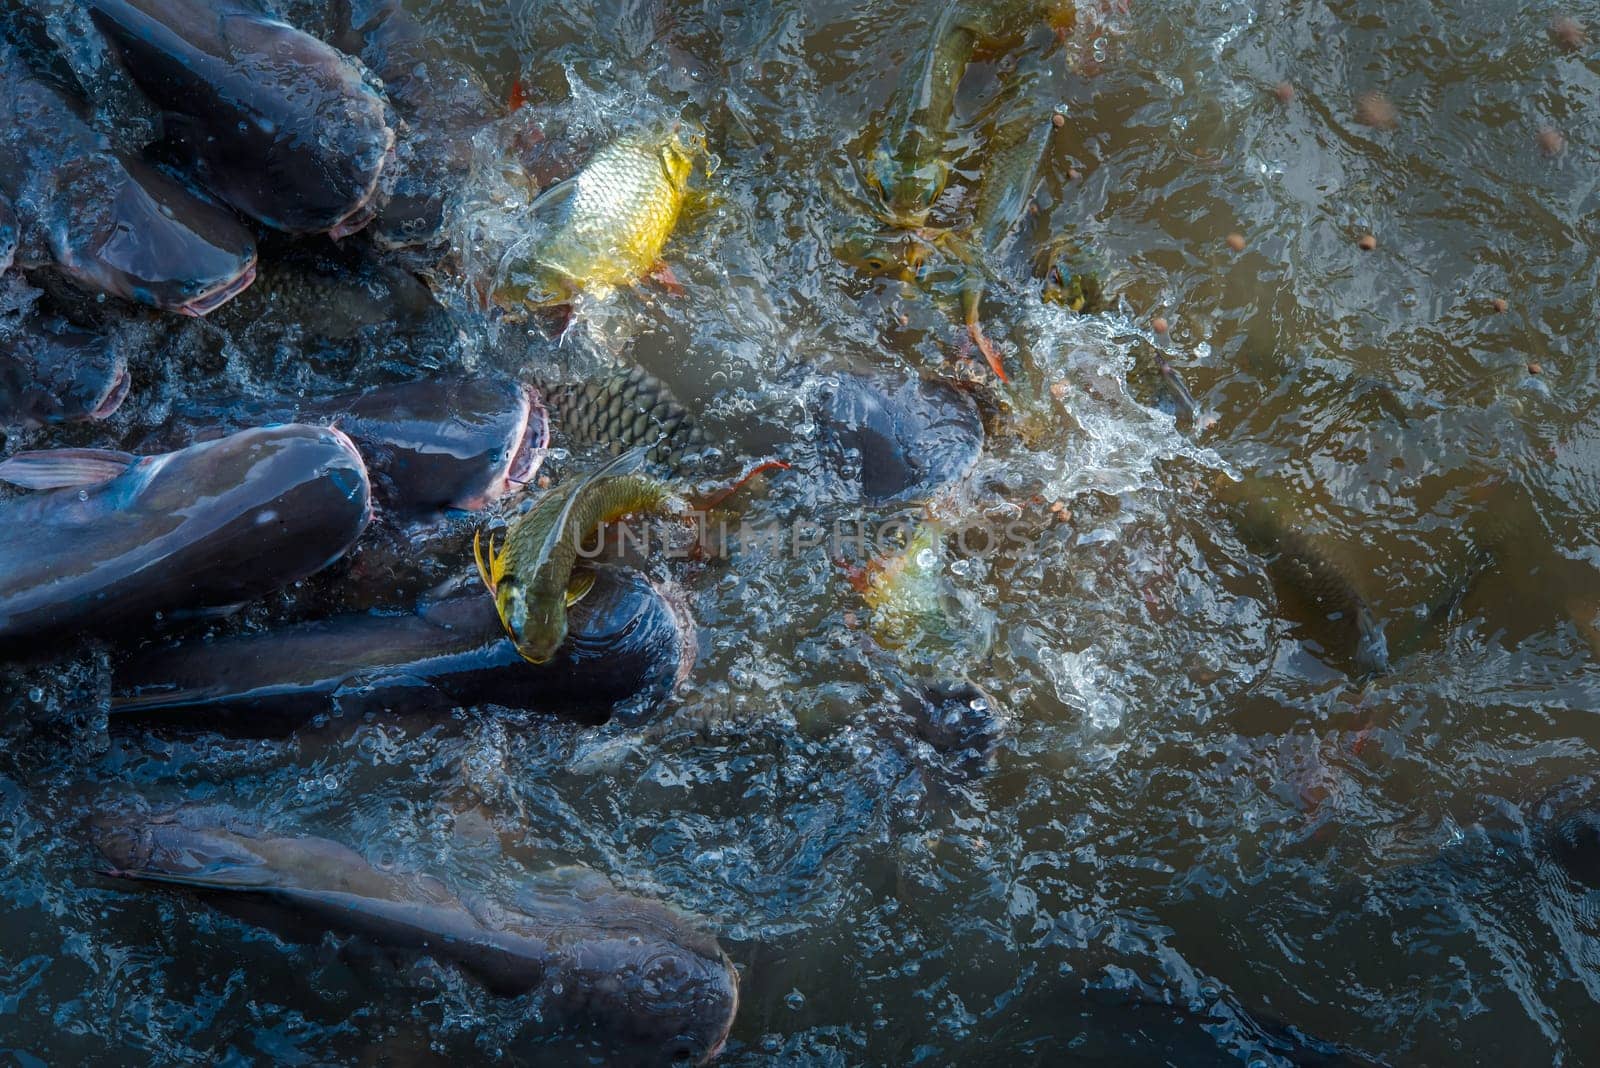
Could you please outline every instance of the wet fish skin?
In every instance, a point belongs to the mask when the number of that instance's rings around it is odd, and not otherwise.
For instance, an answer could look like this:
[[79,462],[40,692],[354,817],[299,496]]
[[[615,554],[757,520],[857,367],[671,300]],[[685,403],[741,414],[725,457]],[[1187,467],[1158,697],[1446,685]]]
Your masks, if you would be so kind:
[[147,625],[157,613],[231,605],[258,598],[324,568],[350,549],[371,519],[370,490],[365,466],[350,439],[332,428],[292,425],[246,431],[170,454],[140,458],[66,450],[12,457],[0,466],[0,477],[20,483],[65,471],[59,487],[0,502],[0,529],[32,531],[30,538],[7,538],[0,545],[0,643],[89,630],[104,632]]
[[109,418],[128,395],[131,380],[120,336],[113,332],[90,334],[55,316],[31,315],[8,329],[0,327],[0,424],[27,427]]
[[148,650],[118,666],[114,675],[111,722],[115,730],[196,729],[251,736],[283,735],[321,714],[338,713],[352,719],[367,714],[437,716],[456,708],[489,704],[597,724],[617,715],[643,719],[658,709],[683,678],[697,645],[688,609],[633,571],[597,569],[593,590],[570,611],[569,638],[550,663],[536,668],[526,663],[505,634],[493,604],[474,587],[445,594],[418,613],[396,616],[363,613],[206,642],[189,642]]
[[964,477],[977,464],[985,441],[982,420],[970,395],[946,383],[886,374],[841,373],[821,379],[813,388],[807,404],[817,422],[824,463],[838,475],[849,475],[865,498],[877,502],[925,498]]
[[543,391],[553,425],[565,441],[572,444],[602,444],[620,453],[639,447],[648,448],[647,460],[675,472],[704,452],[709,444],[700,428],[664,382],[635,365],[616,373],[581,382],[545,385]]
[[501,103],[492,96],[477,72],[448,54],[437,37],[409,14],[398,0],[341,0],[335,6],[336,44],[348,53],[359,56],[383,81],[386,94],[409,128],[397,147],[392,185],[367,232],[381,248],[425,247],[441,241],[448,203],[472,169],[473,136],[504,112]]
[[172,180],[137,161],[121,157],[81,118],[79,102],[36,74],[16,50],[0,40],[0,195],[16,211],[19,235],[18,263],[26,268],[53,267],[84,288],[188,315],[205,315],[247,287],[254,278],[256,251],[253,239],[228,212],[198,200]]
[[668,123],[622,136],[598,150],[576,175],[542,192],[530,207],[535,219],[535,231],[512,247],[503,258],[493,289],[494,301],[509,312],[568,305],[582,293],[603,297],[610,290],[638,281],[656,265],[682,211],[694,163],[706,154],[704,134],[680,123]]
[[997,0],[985,3],[946,3],[930,25],[927,42],[914,61],[906,65],[891,101],[882,137],[865,170],[864,180],[876,197],[884,220],[901,227],[921,227],[944,189],[950,175],[949,138],[958,89],[969,65],[978,57],[1000,53],[1015,45],[1032,25],[1049,25],[1063,32],[1073,24],[1074,5],[1055,0]]
[[862,584],[862,600],[871,611],[872,631],[880,644],[892,649],[904,647],[923,633],[938,634],[948,629],[944,615],[945,589],[943,579],[946,561],[943,548],[944,532],[938,522],[926,521],[917,526],[900,552],[870,564]]
[[880,145],[870,158],[863,177],[886,220],[898,226],[921,226],[947,184],[951,163],[946,157],[949,128],[960,83],[977,47],[978,36],[959,4],[948,4],[930,26],[928,41],[914,62],[907,65],[893,96]]
[[96,843],[115,878],[193,891],[220,908],[244,900],[277,912],[275,925],[291,925],[298,937],[313,938],[329,930],[362,938],[381,947],[419,952],[453,964],[500,995],[538,994],[542,1012],[560,1026],[591,1032],[625,1054],[642,1054],[653,1060],[704,1063],[721,1051],[738,1008],[738,976],[725,952],[697,923],[656,902],[618,891],[598,872],[566,873],[528,885],[513,901],[502,903],[454,893],[442,881],[423,874],[381,872],[350,848],[324,838],[278,836],[256,828],[217,825],[214,814],[180,812],[152,816],[104,814],[95,820]]
[[583,476],[567,480],[541,497],[529,511],[512,519],[502,547],[496,548],[491,537],[487,551],[478,553],[479,573],[494,599],[498,613],[519,654],[535,665],[548,662],[568,637],[567,608],[585,595],[590,572],[574,575],[582,543],[599,527],[633,513],[663,513],[674,506],[674,494],[664,483],[636,473],[644,460],[644,450],[634,450]]
[[481,510],[536,477],[549,441],[549,423],[535,391],[503,377],[482,376],[433,379],[372,389],[362,393],[306,406],[302,415],[330,421],[362,445],[370,463],[380,472],[381,498],[403,503],[414,513]]
[[180,157],[212,192],[244,214],[274,228],[296,234],[329,233],[337,238],[357,231],[371,219],[380,178],[394,149],[395,137],[385,100],[368,85],[358,64],[335,49],[285,23],[222,0],[82,0],[141,91],[165,112],[164,132]]

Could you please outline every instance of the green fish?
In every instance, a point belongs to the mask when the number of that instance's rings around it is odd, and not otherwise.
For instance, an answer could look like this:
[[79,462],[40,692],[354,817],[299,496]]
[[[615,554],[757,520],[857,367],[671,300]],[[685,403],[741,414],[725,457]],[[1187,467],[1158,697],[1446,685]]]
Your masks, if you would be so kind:
[[634,513],[664,514],[682,507],[679,499],[666,484],[638,473],[645,460],[645,449],[636,447],[589,474],[564,483],[542,496],[532,509],[512,521],[502,546],[498,550],[491,539],[485,549],[480,531],[473,541],[479,575],[494,599],[499,619],[522,657],[533,664],[547,663],[568,637],[567,609],[588,593],[595,579],[591,571],[576,572],[580,543],[598,527]]

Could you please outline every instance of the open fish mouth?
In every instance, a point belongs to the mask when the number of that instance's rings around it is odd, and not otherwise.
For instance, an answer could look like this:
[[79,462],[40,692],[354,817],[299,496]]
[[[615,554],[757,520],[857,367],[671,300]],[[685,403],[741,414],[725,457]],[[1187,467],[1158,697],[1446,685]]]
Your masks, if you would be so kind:
[[177,308],[178,313],[190,317],[203,317],[225,304],[248,288],[255,280],[257,273],[257,257],[253,254],[244,270],[232,278],[220,284],[209,292]]
[[130,393],[132,378],[125,362],[119,362],[115,376],[105,392],[89,413],[88,418],[95,421],[107,419],[118,410]]
[[537,392],[530,387],[527,391],[528,408],[526,420],[517,445],[510,458],[503,480],[503,493],[509,493],[513,487],[527,484],[533,480],[541,466],[549,445],[550,437],[549,417]]
[[380,182],[396,158],[395,137],[393,130],[387,130],[387,142],[382,159],[365,191],[355,207],[328,231],[330,238],[336,241],[359,232],[376,218],[380,207],[378,193]]

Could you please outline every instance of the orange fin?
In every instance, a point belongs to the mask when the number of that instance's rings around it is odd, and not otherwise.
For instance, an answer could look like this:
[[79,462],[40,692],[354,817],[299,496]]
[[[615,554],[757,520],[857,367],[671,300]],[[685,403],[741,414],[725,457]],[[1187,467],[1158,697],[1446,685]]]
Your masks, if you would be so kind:
[[718,507],[731,497],[756,476],[765,472],[776,470],[790,470],[792,465],[780,460],[769,460],[757,464],[728,486],[717,491],[707,497],[695,502],[695,506],[702,511],[709,511]]
[[670,265],[663,261],[658,261],[651,269],[647,277],[659,285],[670,294],[675,297],[684,295],[686,290],[675,274]]
[[852,565],[839,560],[839,565],[843,571],[845,579],[858,594],[864,594],[872,585],[872,566]]
[[1009,384],[1010,380],[1004,369],[1000,354],[984,333],[980,323],[975,319],[968,323],[968,331],[974,343],[985,358],[990,368],[1001,381]]

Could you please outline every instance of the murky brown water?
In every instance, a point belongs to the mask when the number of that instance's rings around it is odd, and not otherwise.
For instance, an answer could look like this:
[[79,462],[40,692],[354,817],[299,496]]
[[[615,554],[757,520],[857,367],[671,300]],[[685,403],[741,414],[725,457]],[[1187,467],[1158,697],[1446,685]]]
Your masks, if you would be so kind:
[[[70,650],[67,665],[12,674],[0,753],[0,1043],[29,1061],[550,1062],[572,1054],[537,1037],[520,1002],[494,999],[446,968],[358,959],[331,946],[293,947],[179,897],[128,894],[94,880],[78,819],[123,792],[233,806],[276,826],[339,837],[377,859],[501,888],[550,861],[580,862],[710,919],[745,976],[728,1063],[1338,1062],[1592,1063],[1600,982],[1600,894],[1550,861],[1545,838],[1559,813],[1600,802],[1596,755],[1600,593],[1595,371],[1597,52],[1559,48],[1546,29],[1563,12],[1600,27],[1600,4],[1181,2],[1118,13],[1072,42],[1087,74],[1067,84],[1070,122],[1038,197],[1043,231],[1076,231],[1104,262],[1118,311],[1085,319],[1042,305],[1020,280],[991,298],[990,333],[1033,352],[1026,433],[997,431],[961,497],[973,509],[1024,523],[1028,545],[952,563],[967,628],[993,640],[919,653],[995,694],[1012,721],[992,772],[972,780],[884,724],[904,666],[868,650],[858,597],[825,551],[748,551],[682,578],[702,627],[702,657],[684,693],[652,724],[583,729],[481,708],[437,721],[317,725],[286,741],[105,735],[106,652]],[[417,9],[498,88],[520,73],[538,111],[605,124],[644,106],[686,106],[706,120],[722,165],[668,251],[685,291],[623,293],[562,351],[535,343],[536,356],[579,368],[632,359],[667,378],[720,439],[795,460],[753,517],[829,522],[862,506],[821,476],[800,395],[816,373],[850,367],[944,370],[964,348],[947,307],[858,277],[829,251],[855,213],[850,148],[882,107],[929,3],[707,3],[650,5],[433,2]],[[265,275],[257,291],[202,324],[153,321],[132,399],[111,427],[51,434],[51,443],[135,441],[199,384],[316,393],[410,374],[424,348],[440,362],[516,366],[523,349],[466,322],[466,339],[377,323],[332,343],[284,320]],[[1290,500],[1304,530],[1339,548],[1389,628],[1394,670],[1359,682],[1335,635],[1296,623],[1213,492],[1223,472],[1261,478]],[[347,588],[338,572],[223,627],[401,596]],[[1191,434],[1174,424],[1154,371],[1157,349],[1180,369],[1214,423]],[[1453,602],[1479,526],[1512,531],[1493,569]],[[1392,129],[1359,123],[1357,97],[1374,90],[1394,102]],[[974,69],[960,107],[974,115],[997,86],[991,64]],[[980,127],[956,187],[983,158]],[[1558,154],[1541,152],[1542,128],[1564,136]]]

